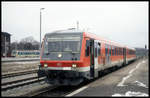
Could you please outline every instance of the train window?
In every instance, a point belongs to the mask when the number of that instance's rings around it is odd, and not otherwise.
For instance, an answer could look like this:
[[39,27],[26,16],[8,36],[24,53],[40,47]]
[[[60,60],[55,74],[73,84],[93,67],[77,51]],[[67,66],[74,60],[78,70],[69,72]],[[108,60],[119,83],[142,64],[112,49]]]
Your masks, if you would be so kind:
[[113,46],[111,46],[111,55],[113,55]]
[[116,47],[114,48],[115,50],[115,56],[117,54],[116,51]]
[[102,55],[101,54],[101,45],[98,41],[98,56]]
[[118,54],[118,48],[116,46],[116,57]]
[[122,48],[120,48],[120,52],[121,54],[119,55],[122,55]]
[[112,55],[115,55],[115,47],[113,45],[112,50]]
[[105,45],[105,54],[106,56],[108,52],[108,48],[106,43]]
[[118,55],[120,55],[120,48],[118,48]]
[[85,56],[89,56],[90,45],[90,41],[88,40],[86,40],[86,45],[85,49],[86,47],[85,52]]
[[119,48],[117,46],[117,55],[119,55]]
[[97,46],[95,49],[95,57],[97,57]]
[[111,46],[109,46],[109,56],[111,56]]
[[117,55],[120,55],[120,48],[118,48],[119,50],[119,54]]
[[120,47],[120,55],[122,55],[121,51],[122,51]]
[[97,57],[97,46],[98,46],[96,41],[95,44],[95,57]]
[[119,48],[117,48],[117,55],[119,55]]

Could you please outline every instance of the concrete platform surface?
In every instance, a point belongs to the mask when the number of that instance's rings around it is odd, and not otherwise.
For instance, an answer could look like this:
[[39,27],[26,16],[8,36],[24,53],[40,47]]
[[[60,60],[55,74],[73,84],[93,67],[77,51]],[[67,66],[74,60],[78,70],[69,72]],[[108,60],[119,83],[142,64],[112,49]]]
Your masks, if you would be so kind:
[[149,96],[149,80],[148,82],[149,74],[149,63],[148,59],[141,59],[129,64],[129,65],[122,68],[103,77],[99,78],[95,81],[73,92],[67,95],[68,96],[111,96],[109,97],[114,96]]

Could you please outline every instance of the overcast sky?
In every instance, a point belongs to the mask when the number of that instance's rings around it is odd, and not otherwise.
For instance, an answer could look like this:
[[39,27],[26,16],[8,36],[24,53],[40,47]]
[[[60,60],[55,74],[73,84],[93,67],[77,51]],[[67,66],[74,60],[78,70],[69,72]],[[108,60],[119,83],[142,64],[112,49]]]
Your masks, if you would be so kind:
[[149,23],[148,16],[148,6],[149,8],[148,2],[1,2],[2,6],[2,22],[1,26],[3,32],[7,32],[13,35],[11,37],[11,42],[18,41],[19,41],[23,38],[30,36],[33,36],[35,40],[40,41],[40,8],[45,8],[42,12],[42,38],[44,37],[45,33],[50,32],[57,30],[59,30],[76,27],[76,22],[79,21],[79,29],[84,30],[86,30],[90,32],[103,37],[131,47],[144,47],[144,46],[149,44],[148,41],[149,37],[148,36],[149,31],[148,27]]

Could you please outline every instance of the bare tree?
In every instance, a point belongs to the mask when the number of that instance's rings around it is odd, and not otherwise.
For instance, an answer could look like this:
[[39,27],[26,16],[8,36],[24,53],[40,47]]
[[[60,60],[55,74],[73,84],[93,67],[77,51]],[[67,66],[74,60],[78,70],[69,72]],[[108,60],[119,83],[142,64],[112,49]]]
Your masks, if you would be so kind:
[[35,40],[34,39],[32,36],[28,36],[30,37],[23,38],[19,43],[15,42],[11,43],[11,47],[13,47],[10,49],[15,50],[39,50],[39,42]]
[[31,36],[24,38],[19,42],[28,43],[33,43],[35,41],[33,37]]

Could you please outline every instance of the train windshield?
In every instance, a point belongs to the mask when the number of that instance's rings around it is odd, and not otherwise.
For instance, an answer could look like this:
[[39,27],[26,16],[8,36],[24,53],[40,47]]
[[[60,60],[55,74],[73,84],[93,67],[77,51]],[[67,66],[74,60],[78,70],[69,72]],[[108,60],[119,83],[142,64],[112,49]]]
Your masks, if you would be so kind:
[[44,55],[45,53],[60,52],[64,52],[79,53],[80,51],[80,39],[81,41],[80,36],[52,36],[54,37],[50,37],[46,38],[44,46]]

